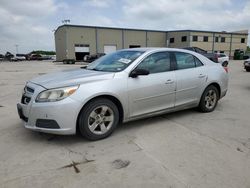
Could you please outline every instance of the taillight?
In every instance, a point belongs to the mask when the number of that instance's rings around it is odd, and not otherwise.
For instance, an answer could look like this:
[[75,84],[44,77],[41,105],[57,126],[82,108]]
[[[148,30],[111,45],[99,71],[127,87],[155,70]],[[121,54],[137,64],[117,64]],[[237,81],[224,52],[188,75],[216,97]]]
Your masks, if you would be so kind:
[[229,67],[225,66],[223,67],[226,72],[228,73],[228,68]]

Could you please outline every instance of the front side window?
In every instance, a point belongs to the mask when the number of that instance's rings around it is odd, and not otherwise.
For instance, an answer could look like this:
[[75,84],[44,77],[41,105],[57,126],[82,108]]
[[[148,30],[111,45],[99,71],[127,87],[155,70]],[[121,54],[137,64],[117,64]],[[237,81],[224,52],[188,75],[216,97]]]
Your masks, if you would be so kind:
[[202,62],[197,58],[190,54],[181,52],[175,52],[175,54],[177,70],[193,68],[203,66]]
[[126,51],[117,51],[104,56],[103,56],[92,63],[88,65],[89,66],[85,69],[91,70],[109,72],[118,72],[123,70],[128,67],[131,63],[144,53],[144,51],[138,51],[128,50]]
[[147,57],[138,65],[136,69],[143,69],[147,70],[151,73],[157,73],[169,71],[171,70],[170,59],[170,54],[167,52],[159,52],[152,54]]

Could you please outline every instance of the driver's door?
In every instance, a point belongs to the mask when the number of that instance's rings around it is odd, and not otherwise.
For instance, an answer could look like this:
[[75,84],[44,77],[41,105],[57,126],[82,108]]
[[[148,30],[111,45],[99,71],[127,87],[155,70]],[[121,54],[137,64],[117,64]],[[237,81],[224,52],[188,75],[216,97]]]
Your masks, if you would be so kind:
[[130,117],[133,117],[153,112],[159,111],[165,109],[174,107],[175,99],[175,90],[176,86],[175,75],[171,68],[170,53],[166,52],[157,52],[150,55],[145,58],[135,69],[145,69],[149,71],[149,75],[139,76],[135,78],[129,77],[128,80],[129,109]]

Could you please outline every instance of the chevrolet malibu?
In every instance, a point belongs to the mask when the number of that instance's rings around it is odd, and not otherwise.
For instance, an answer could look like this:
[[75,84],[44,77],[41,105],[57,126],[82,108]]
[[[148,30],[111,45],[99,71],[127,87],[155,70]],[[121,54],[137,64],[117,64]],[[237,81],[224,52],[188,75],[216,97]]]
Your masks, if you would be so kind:
[[228,84],[228,77],[227,72],[220,64],[216,64],[200,54],[194,52],[181,49],[157,48],[135,48],[122,50],[106,55],[95,61],[85,68],[44,75],[28,81],[24,89],[21,102],[17,104],[18,114],[23,121],[26,128],[36,131],[57,134],[74,134],[79,131],[84,137],[90,140],[96,140],[104,138],[108,136],[112,133],[119,123],[185,109],[197,107],[203,112],[212,112],[215,108],[219,99],[226,95]]

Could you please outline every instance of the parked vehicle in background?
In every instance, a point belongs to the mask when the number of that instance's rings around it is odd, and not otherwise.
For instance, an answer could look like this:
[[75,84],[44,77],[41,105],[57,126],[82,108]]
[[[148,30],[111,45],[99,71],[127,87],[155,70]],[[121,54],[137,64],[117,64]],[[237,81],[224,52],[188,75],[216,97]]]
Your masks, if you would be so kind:
[[11,58],[15,57],[14,56],[12,53],[8,52],[6,52],[5,57],[5,59],[11,61]]
[[99,58],[105,55],[105,53],[96,53],[98,54],[87,55],[84,57],[84,61],[86,62],[90,62],[89,63],[94,61]]
[[29,55],[28,59],[31,60],[42,60],[42,56],[39,54],[32,54],[30,55]]
[[0,54],[0,61],[3,61],[4,59],[4,55],[2,54]]
[[63,64],[75,64],[75,60],[73,59],[64,59],[63,62]]
[[218,58],[218,62],[221,64],[223,64],[221,65],[225,67],[228,66],[229,58],[226,54],[222,53],[217,53]]
[[104,138],[110,135],[119,123],[189,108],[198,107],[203,112],[212,112],[216,107],[218,101],[227,94],[228,82],[228,74],[220,64],[216,64],[199,54],[188,50],[169,48],[134,48],[121,50],[108,54],[90,64],[85,68],[69,71],[44,75],[28,81],[24,89],[21,102],[17,104],[17,107],[20,118],[24,121],[24,126],[28,129],[36,131],[58,134],[74,134],[78,131],[86,138],[92,140],[96,140]]
[[244,67],[247,72],[250,72],[250,58],[244,61]]
[[206,57],[212,61],[216,63],[219,63],[218,58],[218,57],[217,53],[206,53],[208,52],[200,48],[196,47],[188,47],[184,48],[184,49],[196,52],[200,54],[201,54]]
[[15,56],[11,58],[11,61],[22,61],[26,60],[26,59],[25,55],[21,54],[16,54]]

